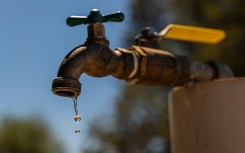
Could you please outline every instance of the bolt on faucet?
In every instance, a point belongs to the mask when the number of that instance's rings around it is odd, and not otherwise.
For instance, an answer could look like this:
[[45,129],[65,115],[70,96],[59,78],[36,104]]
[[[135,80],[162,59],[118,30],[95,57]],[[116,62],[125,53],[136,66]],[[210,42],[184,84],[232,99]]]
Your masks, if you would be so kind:
[[170,31],[177,27],[168,27],[168,31],[163,34],[158,35],[159,39],[155,39],[154,37],[145,37],[144,34],[150,34],[145,31],[142,34],[138,39],[138,45],[133,45],[127,49],[121,48],[117,48],[114,50],[109,49],[109,42],[105,36],[105,30],[102,22],[120,22],[124,20],[124,13],[118,12],[107,15],[102,15],[99,10],[93,9],[88,16],[74,16],[68,17],[67,22],[68,26],[76,26],[82,24],[88,24],[87,31],[88,29],[88,36],[86,42],[70,51],[63,60],[58,71],[57,77],[53,80],[52,87],[52,92],[57,95],[67,97],[79,97],[81,90],[81,84],[78,80],[83,72],[93,77],[103,77],[111,75],[119,79],[122,79],[134,84],[140,84],[154,86],[163,86],[167,87],[172,86],[182,85],[191,81],[197,81],[208,80],[225,77],[229,77],[233,76],[232,72],[224,65],[219,64],[212,62],[206,64],[194,63],[190,61],[188,57],[175,55],[169,52],[161,50],[159,48],[156,41],[160,40],[160,35],[164,35],[166,37],[172,34]]

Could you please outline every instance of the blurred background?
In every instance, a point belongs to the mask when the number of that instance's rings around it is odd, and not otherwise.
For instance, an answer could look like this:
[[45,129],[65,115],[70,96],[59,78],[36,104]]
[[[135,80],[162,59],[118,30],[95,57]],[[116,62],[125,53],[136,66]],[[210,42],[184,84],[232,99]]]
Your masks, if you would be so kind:
[[[73,119],[75,114],[73,107],[72,99],[55,96],[51,91],[51,82],[56,76],[60,64],[65,55],[72,49],[81,44],[86,40],[87,33],[85,25],[71,28],[65,24],[66,18],[71,15],[87,15],[91,9],[98,8],[105,15],[119,10],[125,13],[125,21],[121,23],[105,23],[106,35],[110,42],[110,48],[122,47],[127,48],[134,43],[133,37],[144,27],[150,26],[159,31],[170,23],[207,27],[226,30],[227,34],[226,40],[217,45],[196,44],[163,39],[162,48],[176,54],[189,56],[192,60],[197,61],[217,60],[230,66],[237,76],[244,76],[245,72],[244,52],[245,48],[245,17],[244,2],[237,0],[208,0],[204,1],[194,0],[117,0],[85,0],[81,1],[77,0],[72,1],[64,0],[60,1],[56,0],[51,1],[45,0],[41,1],[21,0],[0,0],[0,67],[1,73],[0,78],[1,82],[0,95],[0,153],[57,153],[129,153],[170,153],[169,147],[168,108],[168,94],[171,89],[167,88],[137,86],[129,85],[123,81],[117,80],[110,76],[103,78],[93,78],[83,74],[80,79],[83,86],[81,95],[78,99],[78,110],[83,120],[77,126]],[[74,132],[77,127],[82,131],[79,135]]]

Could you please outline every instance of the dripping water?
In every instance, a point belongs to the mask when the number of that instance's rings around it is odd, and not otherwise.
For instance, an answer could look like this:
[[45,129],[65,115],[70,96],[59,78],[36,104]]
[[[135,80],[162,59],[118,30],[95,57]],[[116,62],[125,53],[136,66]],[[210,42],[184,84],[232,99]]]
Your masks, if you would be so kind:
[[76,133],[80,133],[80,129],[76,129],[75,132]]
[[77,97],[72,97],[72,99],[74,103],[75,116],[76,115],[78,115],[77,102]]
[[[77,101],[77,97],[72,97],[72,99],[74,103],[74,108],[75,114],[74,121],[78,124],[81,120],[81,118],[79,114],[78,115]],[[80,133],[80,129],[78,127],[75,131],[75,133]]]

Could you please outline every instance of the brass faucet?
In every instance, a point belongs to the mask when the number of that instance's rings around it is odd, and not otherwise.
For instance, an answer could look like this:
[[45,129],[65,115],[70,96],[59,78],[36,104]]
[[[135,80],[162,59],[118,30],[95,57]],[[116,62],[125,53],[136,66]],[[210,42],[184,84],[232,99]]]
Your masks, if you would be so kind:
[[[99,10],[93,9],[88,16],[72,16],[67,19],[67,24],[70,26],[75,26],[81,24],[88,24],[88,37],[85,43],[75,48],[70,52],[66,56],[62,62],[58,71],[57,78],[53,80],[52,87],[52,92],[57,95],[67,97],[78,97],[81,91],[81,84],[78,80],[83,72],[93,77],[102,77],[111,75],[119,79],[122,79],[134,84],[140,84],[154,86],[163,86],[168,87],[182,85],[191,81],[197,81],[210,80],[225,77],[232,77],[233,75],[229,68],[226,66],[215,62],[203,63],[205,64],[192,62],[185,56],[172,55],[172,53],[159,49],[158,41],[162,38],[162,36],[170,38],[174,36],[176,29],[184,29],[185,35],[188,35],[188,26],[177,27],[179,25],[169,25],[172,27],[167,27],[167,31],[162,31],[158,34],[145,30],[143,30],[137,38],[137,45],[132,46],[127,49],[121,48],[117,48],[114,50],[109,49],[109,42],[106,38],[103,22],[120,22],[124,20],[124,14],[120,12],[117,12],[113,14],[106,15],[102,15]],[[181,38],[182,40],[193,41],[193,39],[203,42],[202,38],[196,38],[192,30],[192,36],[190,37]],[[212,41],[219,41],[220,37]],[[200,29],[205,31],[206,29]]]

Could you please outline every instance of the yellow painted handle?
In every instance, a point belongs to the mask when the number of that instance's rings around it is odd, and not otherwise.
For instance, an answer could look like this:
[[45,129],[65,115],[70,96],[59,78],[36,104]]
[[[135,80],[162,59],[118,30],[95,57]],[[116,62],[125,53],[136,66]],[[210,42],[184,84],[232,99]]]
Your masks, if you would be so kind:
[[216,44],[223,40],[225,37],[225,32],[222,30],[213,29],[207,28],[196,27],[192,26],[178,25],[174,24],[170,24],[159,33],[161,35],[165,38],[178,40],[195,42],[212,44]]

